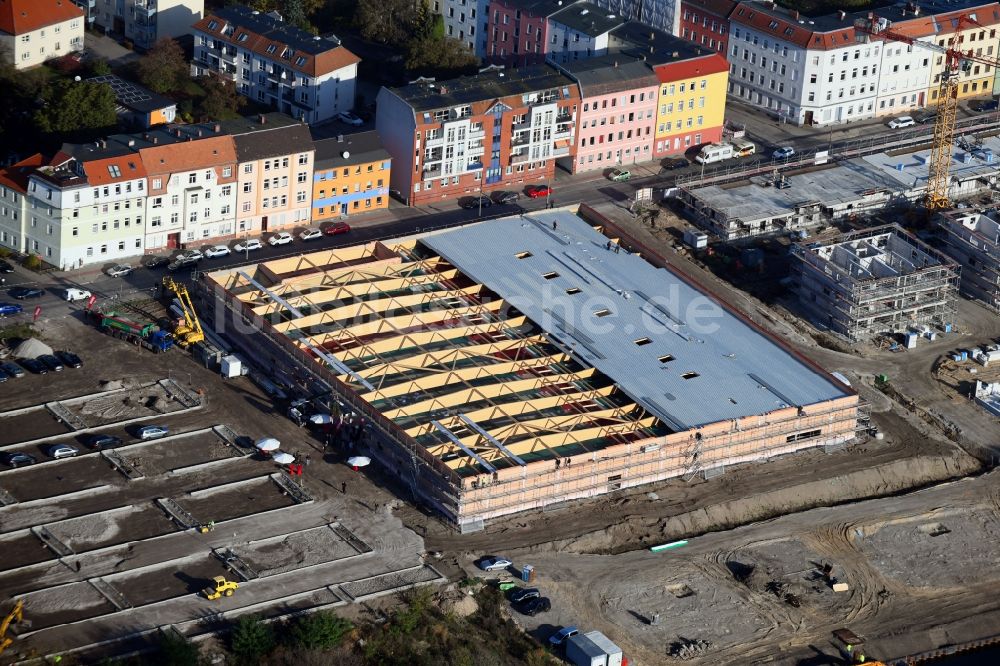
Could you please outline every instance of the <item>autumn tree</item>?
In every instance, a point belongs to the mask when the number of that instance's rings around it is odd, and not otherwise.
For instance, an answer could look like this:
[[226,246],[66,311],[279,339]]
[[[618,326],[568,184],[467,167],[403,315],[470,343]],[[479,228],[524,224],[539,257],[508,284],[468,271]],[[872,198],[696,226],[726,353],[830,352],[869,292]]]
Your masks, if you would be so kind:
[[197,79],[205,94],[198,105],[198,114],[205,120],[214,120],[225,119],[234,115],[246,102],[246,98],[238,94],[234,83],[217,76],[208,76]]
[[178,42],[172,39],[166,38],[157,41],[147,54],[137,64],[137,75],[141,83],[155,92],[162,94],[182,88],[189,75],[190,67]]

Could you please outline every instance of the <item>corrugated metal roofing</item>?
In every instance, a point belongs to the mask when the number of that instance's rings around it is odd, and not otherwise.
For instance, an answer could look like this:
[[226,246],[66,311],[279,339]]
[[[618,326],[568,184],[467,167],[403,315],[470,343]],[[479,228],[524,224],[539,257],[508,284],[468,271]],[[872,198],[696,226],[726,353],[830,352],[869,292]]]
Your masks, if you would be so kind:
[[580,361],[612,378],[624,392],[674,429],[681,430],[714,422],[765,413],[782,407],[808,405],[848,395],[835,380],[812,369],[769,338],[671,272],[654,267],[640,257],[607,250],[607,239],[571,212],[549,211],[529,216],[506,218],[428,236],[420,241],[475,280],[489,287],[545,330],[551,339]]

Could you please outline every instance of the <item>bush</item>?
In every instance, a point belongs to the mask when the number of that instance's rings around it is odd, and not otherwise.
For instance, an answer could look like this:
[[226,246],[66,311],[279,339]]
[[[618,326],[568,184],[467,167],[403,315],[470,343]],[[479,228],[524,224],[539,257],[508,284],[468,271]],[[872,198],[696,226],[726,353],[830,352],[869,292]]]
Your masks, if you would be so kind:
[[256,665],[275,648],[276,644],[275,634],[271,625],[264,623],[259,616],[244,616],[239,619],[230,636],[230,650],[236,658],[237,663],[251,665]]
[[340,645],[348,633],[354,628],[351,622],[328,611],[321,611],[298,618],[291,627],[291,640],[294,645],[307,649],[320,648],[331,648]]
[[42,261],[38,255],[33,254],[29,254],[24,260],[21,264],[27,269],[36,271],[40,269],[42,265]]
[[200,652],[197,646],[182,636],[172,631],[161,633],[157,652],[151,661],[159,666],[197,666],[200,662]]

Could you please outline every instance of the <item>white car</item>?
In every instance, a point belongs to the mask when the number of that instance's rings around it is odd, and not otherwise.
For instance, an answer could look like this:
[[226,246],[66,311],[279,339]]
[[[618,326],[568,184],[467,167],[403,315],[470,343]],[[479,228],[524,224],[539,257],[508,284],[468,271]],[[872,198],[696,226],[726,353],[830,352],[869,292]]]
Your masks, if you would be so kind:
[[92,295],[90,291],[77,288],[67,288],[64,292],[64,300],[71,302],[90,299]]
[[131,266],[122,264],[113,266],[107,270],[107,275],[114,277],[124,277],[128,275],[133,271]]
[[175,259],[183,259],[188,262],[195,262],[199,261],[204,258],[205,255],[200,251],[196,249],[189,249],[191,250],[186,250],[178,255]]
[[258,239],[248,239],[243,241],[238,242],[232,249],[236,252],[245,252],[263,249],[262,242]]
[[907,127],[914,126],[915,122],[913,118],[909,116],[901,116],[893,119],[888,122],[888,126],[892,129],[904,128]]
[[299,238],[304,241],[319,239],[323,237],[323,232],[318,228],[308,228],[299,233]]
[[203,252],[204,256],[208,258],[215,258],[227,256],[230,254],[230,250],[228,246],[224,245],[217,245],[206,248]]
[[275,234],[268,239],[268,243],[272,246],[278,246],[287,244],[293,242],[293,236],[287,232],[280,232]]
[[364,121],[359,117],[350,112],[344,111],[346,112],[340,112],[337,117],[338,120],[343,123],[354,126],[360,126],[364,124]]
[[485,571],[504,570],[513,565],[512,561],[504,557],[496,556],[486,556],[479,561],[478,564],[479,568]]
[[786,159],[792,157],[795,153],[794,148],[790,147],[782,147],[775,150],[772,155],[772,158],[776,160],[782,159]]

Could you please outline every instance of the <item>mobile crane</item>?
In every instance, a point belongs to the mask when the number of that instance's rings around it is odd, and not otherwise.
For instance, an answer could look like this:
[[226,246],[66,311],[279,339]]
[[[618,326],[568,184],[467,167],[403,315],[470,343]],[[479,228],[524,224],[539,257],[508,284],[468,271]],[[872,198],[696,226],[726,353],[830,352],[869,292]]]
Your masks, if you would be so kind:
[[12,610],[8,613],[0,623],[0,655],[13,643],[13,639],[7,637],[7,631],[11,624],[16,624],[23,621],[23,608],[24,604],[23,599],[18,599],[15,603]]
[[177,326],[174,331],[174,336],[178,344],[183,348],[187,348],[194,344],[201,342],[206,338],[186,286],[173,280],[170,276],[165,276],[162,282],[163,286],[177,297],[184,315],[185,323]]
[[935,51],[943,55],[944,61],[938,91],[931,158],[928,168],[928,180],[925,204],[928,210],[934,211],[946,208],[951,204],[948,195],[958,99],[959,81],[961,74],[970,72],[973,62],[984,64],[994,68],[1000,68],[1000,60],[975,54],[971,49],[962,52],[960,48],[964,41],[963,29],[967,26],[981,27],[970,15],[962,14],[956,21],[954,34],[945,46],[923,41],[892,29],[892,22],[869,11],[867,19],[860,19],[855,22],[856,31],[889,41],[894,41]]

